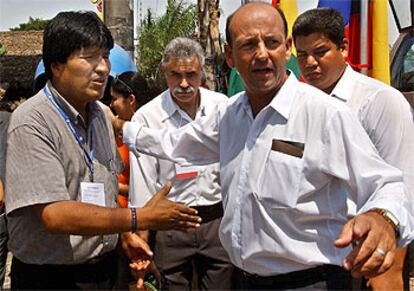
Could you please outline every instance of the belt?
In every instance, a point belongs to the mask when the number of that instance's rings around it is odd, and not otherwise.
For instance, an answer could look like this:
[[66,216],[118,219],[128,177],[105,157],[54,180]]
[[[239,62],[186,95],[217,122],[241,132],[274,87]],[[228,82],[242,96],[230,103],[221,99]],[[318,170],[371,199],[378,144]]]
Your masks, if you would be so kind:
[[218,203],[212,205],[204,206],[190,206],[190,207],[195,209],[199,212],[196,214],[202,218],[202,222],[200,223],[206,223],[221,217],[223,216],[223,207],[222,202],[218,202]]
[[258,275],[252,274],[242,271],[243,276],[248,280],[252,280],[254,282],[259,285],[268,286],[287,286],[291,288],[297,287],[296,284],[303,284],[307,285],[326,280],[331,274],[340,272],[342,273],[346,272],[343,268],[335,265],[327,265],[321,265],[313,268],[297,271],[281,274],[273,276],[269,276],[263,277]]

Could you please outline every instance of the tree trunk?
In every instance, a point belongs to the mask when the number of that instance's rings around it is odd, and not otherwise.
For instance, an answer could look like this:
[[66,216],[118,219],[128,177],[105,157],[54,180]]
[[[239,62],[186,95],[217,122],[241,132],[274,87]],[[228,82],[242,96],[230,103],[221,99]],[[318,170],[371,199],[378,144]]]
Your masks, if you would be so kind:
[[206,86],[212,90],[217,90],[217,84],[215,68],[216,59],[221,53],[219,38],[219,20],[220,16],[219,7],[219,0],[198,0],[199,35],[199,40],[202,46],[205,51],[206,59],[205,69],[206,73]]
[[127,51],[131,58],[134,58],[133,30],[133,0],[104,0],[104,21],[107,26],[111,32],[115,42]]

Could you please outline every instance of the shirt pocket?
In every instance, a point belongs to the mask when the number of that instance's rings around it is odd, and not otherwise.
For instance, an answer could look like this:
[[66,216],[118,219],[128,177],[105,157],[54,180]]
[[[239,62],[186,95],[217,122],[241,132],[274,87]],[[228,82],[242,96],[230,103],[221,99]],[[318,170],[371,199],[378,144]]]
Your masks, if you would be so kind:
[[263,170],[260,181],[260,191],[257,195],[259,200],[266,206],[273,208],[294,208],[297,204],[299,193],[299,189],[303,168],[303,159],[280,152],[272,150],[270,151]]

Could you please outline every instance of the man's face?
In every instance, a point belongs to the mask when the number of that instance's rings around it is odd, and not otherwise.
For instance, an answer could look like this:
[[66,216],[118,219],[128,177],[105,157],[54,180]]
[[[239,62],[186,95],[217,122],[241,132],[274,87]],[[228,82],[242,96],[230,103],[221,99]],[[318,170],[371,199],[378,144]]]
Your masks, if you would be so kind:
[[283,20],[276,10],[269,6],[258,3],[252,3],[243,7],[234,15],[229,28],[232,38],[232,43],[226,46],[226,57],[229,65],[236,68],[241,76],[247,93],[250,98],[272,98],[283,84],[286,77],[286,63],[289,59],[291,54],[291,39],[286,39],[284,35],[284,29]]
[[166,68],[166,78],[168,87],[174,100],[178,105],[183,106],[197,102],[197,98],[199,93],[199,88],[201,84],[202,74],[201,66],[197,55],[189,58],[170,58],[167,63]]
[[345,58],[347,55],[347,43],[344,39],[344,45],[340,48],[323,34],[320,31],[306,36],[300,36],[296,37],[295,42],[297,53],[298,66],[302,76],[306,82],[324,91],[329,94],[331,92],[342,75],[346,67]]
[[82,49],[71,54],[65,63],[60,63],[52,64],[53,80],[59,92],[70,102],[77,104],[86,104],[89,102],[98,100],[103,96],[109,72],[110,72],[109,50],[91,47],[89,48]]

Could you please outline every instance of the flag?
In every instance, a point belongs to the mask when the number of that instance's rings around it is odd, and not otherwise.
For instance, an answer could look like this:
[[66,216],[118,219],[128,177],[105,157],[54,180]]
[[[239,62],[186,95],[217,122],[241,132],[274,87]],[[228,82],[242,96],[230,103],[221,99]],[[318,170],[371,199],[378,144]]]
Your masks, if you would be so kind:
[[359,71],[363,68],[369,66],[366,64],[361,64],[361,22],[360,24],[361,14],[360,12],[361,8],[361,1],[357,0],[319,0],[318,7],[327,7],[335,9],[339,11],[342,15],[344,19],[345,31],[345,37],[349,40],[349,44],[347,61],[355,70]]
[[355,70],[360,71],[364,68],[368,68],[368,75],[374,78],[382,81],[388,84],[390,83],[389,64],[388,29],[388,19],[387,0],[369,0],[367,22],[367,30],[365,42],[366,44],[366,50],[367,60],[362,62],[361,57],[362,53],[361,42],[361,0],[319,0],[318,7],[329,7],[340,11],[344,18],[345,30],[345,35],[349,41],[349,48],[347,61]]
[[370,41],[367,43],[371,53],[369,54],[370,58],[369,62],[370,64],[368,75],[385,83],[390,84],[390,63],[389,56],[388,33],[388,5],[387,0],[372,0],[369,2],[368,15],[371,25],[369,25],[370,30],[368,34]]
[[104,20],[103,15],[103,0],[90,0],[91,3],[96,5],[97,13],[99,17],[102,21]]
[[[298,15],[298,7],[297,0],[272,0],[272,4],[275,8],[277,4],[278,5],[285,15],[288,25],[288,36],[292,35],[291,34],[291,31],[293,24],[296,19]],[[296,76],[298,79],[300,75],[297,63],[297,55],[296,50],[293,44],[291,58],[287,64],[287,68],[291,70]]]

